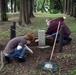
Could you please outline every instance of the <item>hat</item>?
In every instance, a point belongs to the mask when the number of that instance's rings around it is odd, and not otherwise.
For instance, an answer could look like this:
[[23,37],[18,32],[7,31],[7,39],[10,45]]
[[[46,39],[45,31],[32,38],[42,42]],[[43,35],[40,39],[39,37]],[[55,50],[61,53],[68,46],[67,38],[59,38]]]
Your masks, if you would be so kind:
[[27,35],[24,35],[27,40],[33,41],[34,39],[34,34],[30,32],[29,32],[27,33],[25,34]]

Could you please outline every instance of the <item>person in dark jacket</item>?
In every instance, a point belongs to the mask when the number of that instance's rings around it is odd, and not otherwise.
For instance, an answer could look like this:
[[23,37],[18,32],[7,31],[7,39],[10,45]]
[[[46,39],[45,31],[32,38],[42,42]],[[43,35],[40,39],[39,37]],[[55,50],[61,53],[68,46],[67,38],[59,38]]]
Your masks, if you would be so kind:
[[[67,25],[64,23],[64,19],[66,19],[66,17],[59,17],[59,18],[53,20],[50,18],[48,18],[47,17],[46,22],[48,26],[46,33],[46,35],[50,35],[54,38],[55,38],[58,25],[59,21],[60,23],[60,27],[63,26],[64,26],[64,40],[62,41],[65,41],[66,43],[66,41],[70,43],[70,42],[72,39],[70,36],[71,32]],[[57,42],[61,41],[60,40],[60,35],[58,33]]]
[[3,53],[5,57],[6,62],[9,63],[10,63],[10,59],[13,58],[18,58],[18,61],[21,62],[25,62],[25,60],[24,56],[25,50],[29,50],[31,54],[32,53],[33,55],[33,51],[26,45],[29,43],[33,41],[34,39],[34,35],[33,34],[28,32],[29,33],[27,33],[23,36],[16,37],[10,40],[6,46],[3,52]]

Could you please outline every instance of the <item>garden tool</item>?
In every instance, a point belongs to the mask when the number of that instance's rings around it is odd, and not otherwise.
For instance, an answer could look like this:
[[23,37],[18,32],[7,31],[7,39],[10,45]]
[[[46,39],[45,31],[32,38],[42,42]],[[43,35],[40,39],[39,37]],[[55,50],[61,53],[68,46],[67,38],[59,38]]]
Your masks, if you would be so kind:
[[56,63],[53,62],[52,59],[55,47],[57,38],[59,32],[60,22],[58,24],[56,35],[53,46],[52,51],[50,56],[50,60],[46,62],[44,62],[40,64],[39,63],[39,68],[43,70],[47,70],[53,72],[54,72],[58,71],[58,67],[57,67]]

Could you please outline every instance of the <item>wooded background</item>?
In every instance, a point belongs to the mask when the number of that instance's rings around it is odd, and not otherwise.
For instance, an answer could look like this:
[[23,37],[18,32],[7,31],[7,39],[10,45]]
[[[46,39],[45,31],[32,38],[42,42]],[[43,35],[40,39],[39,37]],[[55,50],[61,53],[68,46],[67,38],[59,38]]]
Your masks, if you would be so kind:
[[[20,16],[19,21],[20,25],[28,24],[32,22],[31,21],[30,18],[33,17],[34,17],[34,13],[39,12],[43,12],[41,13],[47,12],[45,13],[49,12],[51,14],[52,13],[53,14],[54,13],[55,14],[60,12],[62,14],[66,14],[72,16],[76,18],[76,0],[0,0],[0,9],[1,17],[1,21],[8,21],[8,18],[7,13],[10,12],[14,13],[19,12],[20,14],[19,13]],[[47,11],[45,9],[46,7]]]

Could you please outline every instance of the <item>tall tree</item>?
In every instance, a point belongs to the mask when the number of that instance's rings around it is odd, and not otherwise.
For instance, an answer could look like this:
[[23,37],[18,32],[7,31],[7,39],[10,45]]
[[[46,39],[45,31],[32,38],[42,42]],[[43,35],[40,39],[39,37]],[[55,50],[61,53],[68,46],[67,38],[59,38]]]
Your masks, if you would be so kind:
[[28,0],[20,0],[20,25],[23,25],[31,23],[28,13]]
[[71,0],[71,8],[70,12],[71,10],[70,16],[71,16],[75,15],[73,14],[74,10],[74,0]]
[[67,15],[71,14],[70,13],[70,0],[67,0]]
[[74,18],[76,18],[76,0],[74,0]]
[[1,21],[7,21],[8,19],[6,12],[6,6],[7,8],[6,4],[6,0],[1,0]]
[[1,12],[1,0],[0,1],[0,14]]
[[43,13],[44,9],[45,0],[43,0],[43,1],[42,5],[41,10]]
[[16,0],[14,0],[14,12],[16,12]]
[[34,0],[28,0],[28,9],[29,17],[34,17],[33,10],[34,4]]
[[67,8],[67,0],[64,0],[64,14],[66,14]]
[[13,12],[13,0],[11,0],[11,12]]

